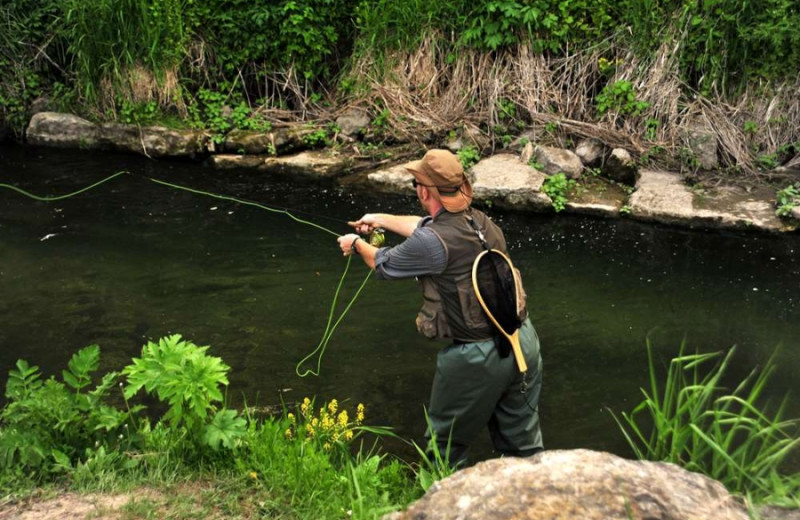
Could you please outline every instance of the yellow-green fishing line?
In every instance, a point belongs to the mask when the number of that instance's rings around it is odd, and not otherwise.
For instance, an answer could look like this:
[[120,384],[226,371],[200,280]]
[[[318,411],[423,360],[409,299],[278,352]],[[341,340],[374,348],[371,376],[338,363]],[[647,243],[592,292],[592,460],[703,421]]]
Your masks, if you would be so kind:
[[[300,377],[311,375],[319,376],[322,360],[332,335],[362,291],[372,273],[370,269],[353,297],[334,323],[333,318],[341,289],[348,272],[352,257],[348,257],[347,262],[336,289],[331,305],[325,330],[317,347],[308,355],[299,361],[295,368],[296,374]],[[275,208],[258,203],[244,200],[229,196],[217,194],[167,182],[155,178],[145,177],[150,181],[172,188],[218,199],[231,201],[240,204],[252,206],[271,212],[283,214],[297,222],[310,226],[335,236],[340,236],[336,232],[318,224],[300,218],[294,215],[288,210]],[[119,176],[131,172],[125,171],[120,171],[91,185],[76,191],[64,195],[44,197],[33,194],[12,185],[0,183],[0,188],[6,188],[38,201],[49,202],[66,199],[88,191]],[[316,370],[311,369],[300,372],[302,365],[315,355],[317,355]]]

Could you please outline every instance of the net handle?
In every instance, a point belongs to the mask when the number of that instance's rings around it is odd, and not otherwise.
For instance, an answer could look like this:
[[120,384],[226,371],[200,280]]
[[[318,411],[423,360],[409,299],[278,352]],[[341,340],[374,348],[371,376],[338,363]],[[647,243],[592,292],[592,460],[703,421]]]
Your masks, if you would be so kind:
[[[500,251],[493,249],[489,249],[481,252],[476,258],[473,263],[472,274],[472,282],[474,291],[481,306],[491,321],[500,332],[504,335],[511,345],[516,362],[520,372],[523,373],[527,372],[527,364],[524,358],[519,341],[519,329],[517,329],[510,335],[502,328],[488,308],[478,288],[477,279],[477,269],[480,259],[485,255],[489,253],[495,253],[500,255],[509,264],[515,283],[515,287],[519,287],[519,282],[517,274],[509,257]],[[515,299],[519,298],[515,290]]]

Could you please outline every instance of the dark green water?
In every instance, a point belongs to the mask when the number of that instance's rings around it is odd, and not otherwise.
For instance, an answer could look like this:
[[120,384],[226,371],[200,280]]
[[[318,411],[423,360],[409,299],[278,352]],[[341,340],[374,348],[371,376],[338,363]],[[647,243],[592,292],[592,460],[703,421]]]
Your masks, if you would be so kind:
[[[299,209],[328,217],[306,217],[338,232],[348,232],[343,221],[368,212],[417,212],[415,200],[351,192],[324,181],[297,181],[251,172],[219,172],[195,164],[150,161],[136,156],[0,146],[0,180],[44,196],[72,192],[124,168],[134,173],[70,199],[45,204],[0,189],[0,383],[18,358],[24,358],[49,373],[59,373],[75,349],[97,342],[102,348],[103,371],[119,369],[139,353],[143,342],[176,332],[205,346],[231,366],[229,400],[267,406],[308,396],[366,403],[368,423],[393,426],[402,437],[419,439],[424,428],[423,407],[426,403],[438,345],[418,337],[413,322],[420,299],[415,282],[370,282],[332,339],[319,377],[298,378],[294,365],[316,346],[324,329],[331,298],[345,264],[333,236],[259,209],[166,188],[144,179],[144,175],[254,201]],[[606,407],[626,412],[641,400],[639,388],[648,384],[645,342],[648,336],[660,361],[676,355],[683,339],[691,350],[713,351],[739,345],[733,374],[744,374],[783,345],[770,392],[778,398],[792,389],[800,368],[800,236],[773,237],[673,229],[628,221],[529,215],[491,211],[504,229],[529,293],[529,307],[543,344],[545,383],[541,405],[546,447],[604,449],[625,455],[629,452]],[[367,271],[355,262],[342,294],[348,299]],[[800,397],[794,397],[789,411],[800,417]],[[488,454],[488,442],[480,439],[478,457]]]

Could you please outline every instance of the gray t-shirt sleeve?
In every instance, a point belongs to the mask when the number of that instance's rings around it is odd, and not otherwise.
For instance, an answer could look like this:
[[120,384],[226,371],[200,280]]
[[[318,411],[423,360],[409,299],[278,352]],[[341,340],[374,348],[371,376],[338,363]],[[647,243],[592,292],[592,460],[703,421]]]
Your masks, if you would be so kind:
[[439,274],[445,270],[447,260],[445,248],[439,237],[431,230],[419,226],[405,241],[395,247],[379,249],[376,253],[375,262],[375,269],[377,278],[387,280],[400,279]]

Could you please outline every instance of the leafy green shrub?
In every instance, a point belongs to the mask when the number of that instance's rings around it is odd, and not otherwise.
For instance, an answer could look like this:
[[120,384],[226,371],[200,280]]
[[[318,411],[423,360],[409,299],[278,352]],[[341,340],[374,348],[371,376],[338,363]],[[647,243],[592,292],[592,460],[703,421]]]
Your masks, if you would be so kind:
[[629,115],[638,116],[649,107],[649,103],[643,101],[637,100],[635,91],[630,81],[622,80],[609,85],[604,86],[601,92],[596,96],[595,100],[598,112],[601,116],[610,111],[623,115]]
[[786,217],[791,216],[794,208],[800,204],[800,183],[795,183],[777,192],[777,206],[776,215],[780,217]]
[[562,211],[565,207],[568,200],[567,196],[572,189],[576,186],[576,180],[568,179],[564,173],[557,173],[546,178],[542,187],[542,191],[550,197],[553,207],[557,213]]
[[[622,412],[622,419],[613,416],[638,458],[676,463],[692,471],[700,472],[722,482],[732,492],[748,495],[755,500],[781,501],[800,490],[800,474],[789,476],[782,474],[783,464],[800,443],[796,430],[800,420],[786,420],[782,417],[783,405],[771,417],[761,407],[761,396],[774,365],[771,360],[762,370],[755,369],[728,394],[721,382],[736,348],[731,348],[724,357],[719,353],[684,355],[682,344],[679,356],[671,360],[663,389],[659,385],[649,341],[647,346],[650,363],[650,390],[642,390],[645,398],[630,414]],[[649,434],[645,429],[644,424],[653,425]],[[701,371],[710,363],[715,363],[708,371]]]
[[91,383],[91,374],[98,369],[100,350],[96,344],[82,349],[72,356],[60,382],[53,377],[43,381],[38,366],[31,366],[21,359],[10,373],[6,389],[7,404],[0,414],[0,469],[47,474],[72,466],[91,457],[98,449],[113,450],[132,441],[127,426],[131,425],[129,412],[118,410],[106,402],[119,374],[113,372],[104,376],[100,384],[92,390],[87,389]]
[[179,334],[161,338],[157,343],[149,342],[143,347],[141,357],[132,359],[133,363],[123,369],[122,374],[127,377],[127,384],[124,390],[125,399],[130,399],[142,389],[170,406],[160,420],[196,445],[206,445],[215,450],[221,445],[227,448],[234,447],[238,439],[245,433],[246,421],[233,410],[218,409],[216,403],[223,403],[222,387],[228,384],[226,374],[230,367],[224,364],[220,358],[207,355],[208,346],[200,347],[189,341],[184,341]]
[[479,161],[481,157],[480,151],[474,146],[468,145],[470,146],[465,146],[458,150],[456,154],[460,161],[464,170],[466,171]]

